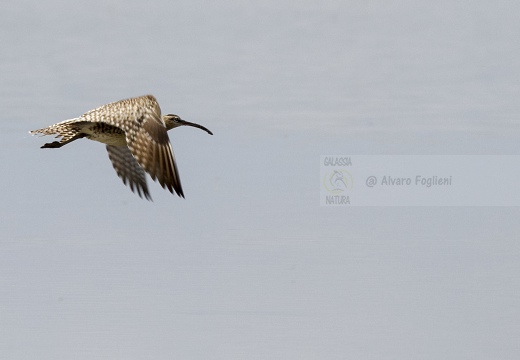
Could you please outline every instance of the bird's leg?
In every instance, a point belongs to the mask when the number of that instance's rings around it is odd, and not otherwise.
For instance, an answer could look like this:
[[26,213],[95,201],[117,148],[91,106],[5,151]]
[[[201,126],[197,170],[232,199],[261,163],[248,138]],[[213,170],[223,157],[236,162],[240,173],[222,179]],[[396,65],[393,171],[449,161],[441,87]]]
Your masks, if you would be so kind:
[[49,143],[44,144],[41,148],[59,148],[71,142],[84,137],[86,136],[86,134],[80,133],[67,140],[62,142],[56,141]]

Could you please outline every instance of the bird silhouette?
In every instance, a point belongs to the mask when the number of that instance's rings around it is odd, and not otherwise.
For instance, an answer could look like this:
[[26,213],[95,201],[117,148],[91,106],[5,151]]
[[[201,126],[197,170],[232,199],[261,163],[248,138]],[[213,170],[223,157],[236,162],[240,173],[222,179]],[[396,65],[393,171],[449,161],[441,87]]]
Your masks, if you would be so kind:
[[106,148],[114,169],[125,184],[129,185],[132,191],[137,192],[139,196],[151,200],[146,180],[145,171],[164,188],[184,199],[184,195],[174,155],[167,131],[180,126],[192,126],[203,130],[212,135],[211,131],[201,125],[183,120],[175,114],[161,115],[161,110],[155,97],[151,95],[146,95],[139,97],[126,99],[104,105],[89,111],[77,118],[66,120],[42,129],[30,131],[31,134],[50,135],[56,135],[60,140],[45,144],[40,148],[59,148],[80,138],[85,138],[106,144]]

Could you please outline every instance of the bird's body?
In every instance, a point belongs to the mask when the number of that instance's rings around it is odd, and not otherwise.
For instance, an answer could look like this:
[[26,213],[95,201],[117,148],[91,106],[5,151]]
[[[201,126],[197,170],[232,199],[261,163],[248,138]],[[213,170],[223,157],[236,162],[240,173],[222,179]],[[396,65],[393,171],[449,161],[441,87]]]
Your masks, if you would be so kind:
[[81,126],[81,132],[86,134],[85,138],[103,143],[107,145],[118,146],[127,146],[126,138],[125,133],[121,128],[114,126],[102,122],[100,123],[88,123]]
[[61,122],[42,129],[31,131],[32,134],[55,135],[61,140],[46,144],[41,148],[58,148],[82,137],[106,144],[109,157],[119,177],[141,196],[151,199],[147,186],[144,171],[148,172],[152,179],[158,180],[162,187],[184,198],[184,196],[172,148],[167,133],[170,129],[184,125],[197,127],[213,135],[208,129],[200,125],[182,120],[176,115],[170,114],[161,116],[161,110],[155,98],[151,95],[127,99],[104,105],[88,112],[79,117]]

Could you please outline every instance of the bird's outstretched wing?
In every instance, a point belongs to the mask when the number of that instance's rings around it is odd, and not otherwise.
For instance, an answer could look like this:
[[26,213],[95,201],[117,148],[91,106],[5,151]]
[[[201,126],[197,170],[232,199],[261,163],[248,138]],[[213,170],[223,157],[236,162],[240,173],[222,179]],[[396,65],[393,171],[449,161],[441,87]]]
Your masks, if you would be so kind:
[[119,146],[107,145],[106,147],[109,157],[116,172],[122,180],[124,184],[129,186],[133,192],[137,192],[140,197],[144,197],[149,200],[152,200],[147,186],[145,172],[135,159],[127,146]]
[[127,144],[130,152],[141,167],[150,174],[153,180],[157,180],[163,188],[167,188],[172,193],[177,193],[180,197],[184,196],[174,156],[165,125],[161,115],[161,110],[155,98],[150,95],[122,100],[99,107],[84,114],[80,118],[93,122],[104,122],[122,129],[125,133]]

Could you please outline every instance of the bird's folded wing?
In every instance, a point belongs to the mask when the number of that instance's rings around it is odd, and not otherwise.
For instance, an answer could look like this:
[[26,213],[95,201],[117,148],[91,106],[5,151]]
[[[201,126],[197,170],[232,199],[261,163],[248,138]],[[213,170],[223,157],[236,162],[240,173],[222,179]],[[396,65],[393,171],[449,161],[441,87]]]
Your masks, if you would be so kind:
[[182,188],[173,152],[164,122],[157,111],[147,111],[139,115],[125,131],[127,143],[131,153],[144,170],[149,173],[153,180],[157,179],[163,188],[167,188],[172,193],[175,191],[179,196],[184,197]]
[[173,193],[175,191],[180,197],[184,196],[175,160],[164,122],[161,116],[161,110],[155,98],[150,95],[122,100],[99,107],[84,114],[81,119],[92,122],[104,122],[121,129],[125,132],[126,140],[129,150],[137,162],[145,171],[149,173],[153,180],[158,180],[162,187]]
[[117,146],[107,145],[106,148],[110,159],[115,170],[120,178],[122,179],[123,183],[129,185],[132,191],[137,192],[140,197],[144,196],[146,199],[151,200],[146,181],[145,172],[135,159],[127,146]]

